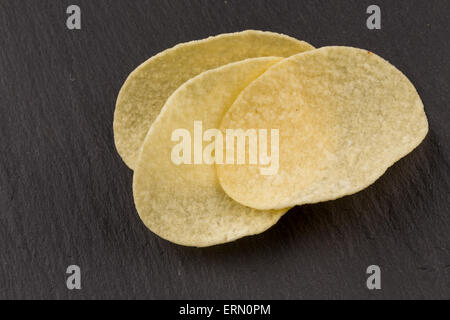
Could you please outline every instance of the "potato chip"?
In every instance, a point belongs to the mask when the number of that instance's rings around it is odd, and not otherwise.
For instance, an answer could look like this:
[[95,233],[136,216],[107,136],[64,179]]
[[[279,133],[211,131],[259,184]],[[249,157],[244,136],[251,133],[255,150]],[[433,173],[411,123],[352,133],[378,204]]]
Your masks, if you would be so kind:
[[155,56],[146,61],[130,74],[119,93],[114,116],[114,137],[117,150],[126,164],[133,170],[139,150],[150,127],[169,96],[186,81],[204,71],[249,58],[268,56],[288,57],[294,54],[313,49],[313,47],[306,43],[287,36],[275,33],[250,30],[242,32],[221,35],[198,41],[194,41],[178,45]]
[[240,204],[261,210],[276,209],[297,205],[331,200],[358,192],[374,182],[392,165],[419,145],[428,132],[428,124],[421,99],[411,82],[396,68],[375,54],[364,50],[347,47],[326,47],[289,57],[271,68],[243,91],[223,118],[220,129],[233,128],[273,128],[279,130],[278,170],[269,176],[261,174],[262,164],[225,164],[216,166],[220,183],[226,193]]
[[136,207],[140,217],[147,227],[162,238],[181,245],[203,247],[232,241],[245,236],[261,233],[276,223],[288,209],[265,211],[260,211],[240,205],[225,194],[219,185],[214,164],[193,164],[199,159],[192,159],[196,156],[191,154],[192,146],[189,142],[185,151],[191,164],[181,163],[174,161],[174,154],[177,132],[187,132],[190,140],[197,135],[193,125],[200,122],[206,134],[209,129],[219,128],[222,117],[242,90],[268,68],[283,58],[266,57],[245,60],[205,72],[183,84],[168,100],[149,131],[141,150],[134,173],[133,184],[133,191]]

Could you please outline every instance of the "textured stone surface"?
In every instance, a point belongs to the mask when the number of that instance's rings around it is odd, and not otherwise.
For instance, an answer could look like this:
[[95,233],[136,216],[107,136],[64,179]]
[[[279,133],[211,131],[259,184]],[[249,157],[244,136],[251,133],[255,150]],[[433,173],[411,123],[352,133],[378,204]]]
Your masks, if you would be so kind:
[[[66,10],[71,1],[0,1],[0,252],[0,298],[337,298],[448,298],[450,294],[450,181],[449,82],[448,1],[376,1],[382,8],[382,31],[368,31],[365,24],[368,1],[283,1],[177,1],[76,1],[82,8],[82,31],[70,31],[65,28]],[[362,192],[336,201],[293,208],[274,228],[263,234],[218,247],[200,249],[180,247],[158,238],[143,225],[134,209],[132,193],[132,172],[123,164],[114,147],[112,124],[115,100],[124,80],[137,64],[160,51],[179,43],[220,33],[243,30],[249,28],[281,32],[308,41],[314,46],[339,45],[356,46],[376,52],[404,72],[416,87],[424,103],[430,123],[430,134],[414,153],[394,165],[378,182]],[[82,291],[68,291],[65,285],[66,267],[77,263],[82,269]],[[367,265],[378,264],[382,270],[382,291],[368,291],[365,286]]]

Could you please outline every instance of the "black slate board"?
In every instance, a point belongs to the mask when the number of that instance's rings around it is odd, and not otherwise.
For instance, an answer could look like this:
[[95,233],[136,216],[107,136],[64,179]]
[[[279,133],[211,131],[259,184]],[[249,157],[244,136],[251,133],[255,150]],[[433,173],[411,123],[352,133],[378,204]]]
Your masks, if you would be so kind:
[[[263,299],[366,298],[450,298],[450,196],[449,27],[450,1],[376,1],[382,10],[382,30],[371,31],[366,28],[366,8],[373,2],[364,0],[340,1],[295,0],[159,1],[30,1],[1,0],[0,9],[0,298],[46,298],[69,299],[105,298],[152,298],[171,299],[210,298]],[[137,65],[158,52],[181,42],[249,28],[281,32],[305,40],[318,47],[328,45],[349,45],[371,50],[392,62],[410,78],[423,98],[430,124],[430,133],[421,146],[393,167],[375,184],[362,192],[336,201],[294,208],[280,223],[266,233],[229,244],[202,249],[180,247],[160,239],[145,228],[135,210],[131,191],[132,175],[114,149],[112,122],[116,96],[125,78]],[[67,291],[65,270],[70,263],[80,265],[82,273],[82,290]],[[69,31],[66,27],[66,7],[77,3],[82,9],[82,31]],[[372,264],[380,265],[382,272],[382,290],[370,291],[366,288],[366,267]]]

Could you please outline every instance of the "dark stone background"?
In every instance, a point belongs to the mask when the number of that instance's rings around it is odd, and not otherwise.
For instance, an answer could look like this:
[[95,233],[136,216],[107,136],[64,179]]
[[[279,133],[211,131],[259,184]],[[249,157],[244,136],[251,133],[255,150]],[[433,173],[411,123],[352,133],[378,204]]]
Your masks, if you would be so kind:
[[[316,1],[285,0],[169,1],[81,1],[11,1],[0,0],[0,298],[46,298],[69,299],[105,298],[217,298],[312,299],[450,298],[450,196],[449,29],[450,1]],[[281,32],[307,41],[316,46],[341,45],[355,46],[371,50],[392,62],[410,78],[423,98],[431,129],[422,146],[394,166],[376,183],[362,192],[336,201],[295,208],[268,232],[229,244],[202,249],[180,247],[160,239],[145,228],[134,209],[131,186],[132,175],[116,153],[113,140],[112,123],[116,96],[125,78],[137,65],[158,52],[181,42],[249,28]],[[82,291],[68,291],[65,285],[66,269],[69,264],[78,264],[82,271]],[[371,31],[366,28],[366,8],[375,2],[382,8],[382,31]],[[365,286],[367,265],[378,264],[382,270],[382,291],[369,291]],[[68,4],[79,4],[82,10],[82,31],[69,31],[65,25]]]

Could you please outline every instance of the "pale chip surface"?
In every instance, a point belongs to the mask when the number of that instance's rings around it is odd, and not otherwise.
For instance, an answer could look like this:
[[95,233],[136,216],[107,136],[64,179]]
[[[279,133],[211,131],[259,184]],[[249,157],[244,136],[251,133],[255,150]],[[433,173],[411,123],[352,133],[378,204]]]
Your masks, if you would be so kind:
[[[205,247],[232,241],[242,237],[261,233],[276,223],[287,210],[261,211],[242,206],[227,196],[219,185],[214,164],[188,165],[184,164],[176,165],[171,160],[172,147],[179,143],[171,141],[172,132],[177,129],[189,129],[193,141],[193,121],[202,121],[203,130],[218,128],[223,115],[244,88],[271,66],[280,61],[282,58],[267,57],[250,59],[238,62],[205,72],[185,83],[170,97],[152,126],[146,138],[134,173],[133,190],[136,207],[141,219],[148,228],[161,237],[174,243],[187,246]],[[204,142],[204,147],[210,142]]]
[[330,200],[358,192],[374,182],[392,165],[419,145],[428,132],[428,124],[421,99],[411,82],[396,68],[375,54],[364,50],[348,47],[326,47],[289,57],[271,68],[244,90],[223,118],[220,129],[237,128],[274,128],[280,130],[279,172],[269,177],[261,175],[256,165],[217,165],[218,178],[225,192],[241,204],[262,210],[275,209]]
[[160,53],[143,63],[129,75],[119,93],[114,114],[114,137],[117,150],[127,166],[133,169],[141,146],[148,131],[166,101],[173,92],[186,81],[203,72],[212,69],[234,62],[249,58],[269,56],[286,57],[315,48],[305,42],[277,33],[250,30],[236,33],[224,34],[206,39],[181,44]]

